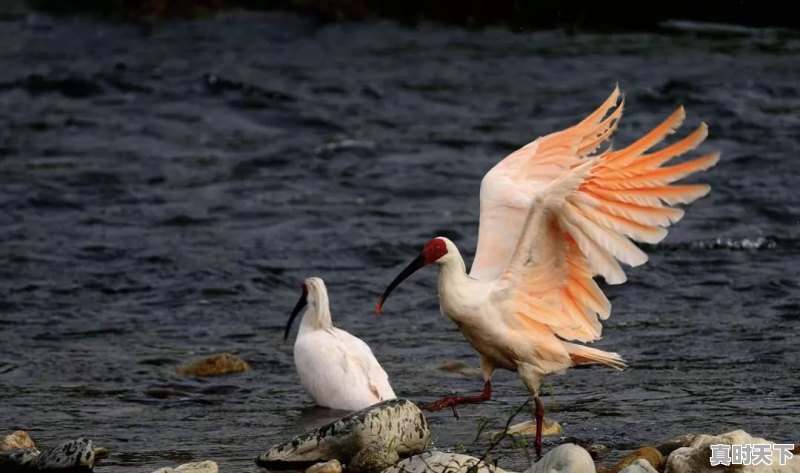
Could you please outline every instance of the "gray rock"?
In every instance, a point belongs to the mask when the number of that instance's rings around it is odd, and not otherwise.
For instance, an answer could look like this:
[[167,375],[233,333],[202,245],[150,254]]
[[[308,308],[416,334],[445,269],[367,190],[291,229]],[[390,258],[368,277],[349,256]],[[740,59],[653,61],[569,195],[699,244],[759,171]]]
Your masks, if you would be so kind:
[[317,463],[305,470],[305,473],[342,473],[342,465],[338,460],[334,459],[323,463]]
[[379,473],[399,462],[399,455],[394,449],[387,446],[379,445],[371,445],[359,451],[351,460],[347,467],[348,473]]
[[629,465],[619,472],[622,473],[659,473],[648,461],[643,459],[639,459]]
[[351,414],[320,428],[299,435],[290,440],[273,447],[255,460],[258,465],[269,468],[286,468],[292,464],[305,465],[336,459],[347,464],[362,449],[371,445],[385,446],[395,451],[399,456],[407,456],[422,452],[429,444],[431,434],[424,416],[420,409],[412,402],[400,398],[382,402]]
[[35,463],[40,455],[40,451],[35,448],[17,448],[0,452],[0,471],[15,471],[16,469],[31,468],[35,468]]
[[550,451],[524,473],[596,473],[595,465],[591,456],[588,451],[581,447],[571,443],[567,443],[559,446]]
[[92,441],[86,439],[81,438],[64,442],[55,447],[44,449],[35,461],[35,467],[41,470],[78,469],[82,468],[90,470],[94,464],[94,454]]
[[424,453],[410,457],[383,471],[383,473],[464,473],[470,472],[471,473],[509,473],[502,469],[481,461],[477,458],[462,454],[434,451]]

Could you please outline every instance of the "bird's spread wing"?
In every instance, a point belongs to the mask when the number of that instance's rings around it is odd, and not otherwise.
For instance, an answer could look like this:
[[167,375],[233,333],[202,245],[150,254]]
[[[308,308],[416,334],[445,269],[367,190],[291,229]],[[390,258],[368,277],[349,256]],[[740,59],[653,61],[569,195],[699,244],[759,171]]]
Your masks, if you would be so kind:
[[522,229],[532,199],[536,192],[547,186],[554,179],[579,163],[611,136],[615,130],[623,109],[619,91],[616,87],[603,104],[578,124],[564,130],[539,138],[509,155],[492,168],[482,180],[480,194],[480,223],[478,244],[470,275],[476,279],[488,281],[497,279],[505,269],[513,252]]
[[515,249],[496,286],[494,296],[505,304],[511,304],[512,312],[533,322],[547,325],[558,335],[569,340],[590,341],[600,338],[601,322],[610,315],[610,304],[592,277],[602,275],[608,284],[622,284],[627,279],[620,263],[637,266],[647,262],[647,255],[631,241],[655,243],[667,236],[666,227],[683,217],[683,211],[671,206],[689,203],[707,194],[710,188],[706,185],[670,185],[671,183],[696,172],[708,169],[718,161],[719,153],[714,153],[672,166],[663,166],[667,161],[696,147],[708,133],[704,124],[688,136],[669,146],[646,153],[680,125],[684,118],[684,111],[680,107],[669,118],[631,145],[618,151],[607,151],[574,164],[534,196]]

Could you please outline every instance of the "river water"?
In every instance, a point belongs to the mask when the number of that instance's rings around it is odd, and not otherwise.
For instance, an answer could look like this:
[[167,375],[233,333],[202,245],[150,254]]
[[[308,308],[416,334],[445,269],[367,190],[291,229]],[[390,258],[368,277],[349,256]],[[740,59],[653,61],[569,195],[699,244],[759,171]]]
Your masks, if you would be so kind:
[[[27,429],[41,446],[84,435],[113,451],[97,472],[140,472],[195,459],[215,459],[224,471],[258,471],[251,459],[267,448],[332,414],[312,407],[294,372],[291,344],[282,341],[282,330],[304,277],[319,276],[327,280],[335,323],[369,342],[399,395],[424,402],[450,392],[479,392],[481,379],[437,370],[448,359],[477,365],[477,357],[452,323],[438,313],[434,268],[423,271],[398,289],[380,318],[371,312],[377,297],[398,270],[434,235],[450,236],[471,260],[477,236],[478,190],[482,175],[504,155],[538,136],[575,123],[602,101],[618,81],[627,95],[626,111],[615,144],[622,147],[684,103],[688,112],[686,133],[704,119],[711,132],[703,151],[722,150],[721,163],[699,179],[714,186],[711,195],[693,204],[662,245],[647,248],[651,262],[628,272],[629,283],[606,289],[615,308],[596,347],[620,352],[631,366],[623,373],[592,367],[549,379],[548,415],[564,424],[564,437],[545,441],[545,449],[567,440],[606,444],[616,453],[687,432],[720,432],[740,428],[781,443],[800,440],[800,383],[797,376],[800,317],[800,36],[782,31],[603,33],[476,31],[433,25],[410,28],[388,22],[318,25],[287,14],[229,13],[209,19],[142,25],[106,23],[86,18],[12,17],[0,22],[0,386],[0,429]],[[527,395],[514,373],[497,372],[493,402],[462,408],[459,422],[446,411],[429,415],[436,447],[482,454],[489,442],[485,435],[475,441],[476,423],[487,417],[493,431]],[[184,379],[173,374],[175,366],[221,350],[237,354],[253,364],[251,372],[209,379]],[[523,469],[525,453],[505,442],[493,455],[504,468]]]

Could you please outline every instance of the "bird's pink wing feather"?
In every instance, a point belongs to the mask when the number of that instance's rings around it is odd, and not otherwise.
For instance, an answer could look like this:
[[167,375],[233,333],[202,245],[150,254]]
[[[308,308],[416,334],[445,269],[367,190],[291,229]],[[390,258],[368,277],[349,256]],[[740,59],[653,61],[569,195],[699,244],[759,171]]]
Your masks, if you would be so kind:
[[541,137],[509,155],[492,168],[482,180],[480,195],[480,223],[478,244],[470,275],[476,279],[488,281],[497,279],[506,268],[521,232],[533,195],[557,177],[579,163],[608,139],[615,130],[623,109],[618,88],[615,89],[603,104],[578,124],[564,130]]
[[663,166],[667,161],[696,147],[707,135],[706,127],[703,123],[693,133],[671,145],[650,153],[645,153],[681,125],[685,115],[680,107],[669,118],[631,145],[618,151],[607,151],[574,164],[534,196],[515,249],[494,293],[495,300],[505,305],[507,310],[538,324],[546,325],[562,338],[587,342],[600,338],[602,320],[610,316],[610,304],[593,278],[601,274],[608,284],[621,284],[627,279],[620,263],[637,266],[647,262],[647,256],[633,241],[656,243],[667,235],[667,227],[681,218],[684,212],[672,205],[689,203],[709,193],[708,185],[669,185],[695,172],[706,170],[716,164],[720,154],[714,153],[672,166]]

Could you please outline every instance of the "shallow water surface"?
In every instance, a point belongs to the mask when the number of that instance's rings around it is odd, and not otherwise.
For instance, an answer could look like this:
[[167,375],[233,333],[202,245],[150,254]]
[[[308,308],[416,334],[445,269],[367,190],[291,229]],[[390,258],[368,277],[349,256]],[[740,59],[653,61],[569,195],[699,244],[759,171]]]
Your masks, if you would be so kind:
[[[335,323],[369,342],[400,396],[426,401],[450,392],[478,392],[482,381],[436,370],[442,362],[459,359],[477,365],[477,357],[451,322],[438,314],[434,269],[424,270],[397,290],[380,318],[371,311],[382,289],[429,237],[450,236],[471,260],[477,233],[480,177],[501,157],[538,136],[577,122],[604,99],[617,81],[627,93],[626,113],[615,142],[618,148],[652,127],[681,103],[688,108],[687,132],[704,119],[711,127],[704,151],[723,150],[721,163],[700,179],[713,185],[712,195],[693,204],[662,245],[647,248],[651,262],[629,272],[628,284],[606,288],[615,308],[596,347],[620,352],[631,366],[623,373],[592,367],[549,379],[548,415],[564,424],[564,438],[546,440],[546,448],[569,439],[607,444],[618,452],[687,432],[718,432],[741,428],[776,441],[800,441],[797,334],[800,327],[800,160],[800,39],[772,30],[732,36],[670,33],[615,34],[484,31],[428,26],[411,29],[383,22],[318,26],[293,16],[245,13],[142,27],[75,18],[33,17],[0,21],[0,417],[2,430],[26,428],[40,445],[87,435],[114,452],[96,471],[139,472],[196,459],[215,459],[224,471],[255,471],[254,456],[331,414],[311,406],[294,373],[291,344],[282,341],[282,330],[304,278],[315,274],[327,280]],[[497,372],[494,401],[461,408],[458,422],[447,411],[429,415],[436,447],[482,454],[490,440],[474,437],[479,419],[492,419],[486,431],[497,429],[527,395],[515,374]],[[235,353],[252,363],[251,372],[211,379],[183,379],[172,372],[177,365],[220,350]],[[528,463],[521,451],[503,443],[494,456],[504,468],[521,469]]]

